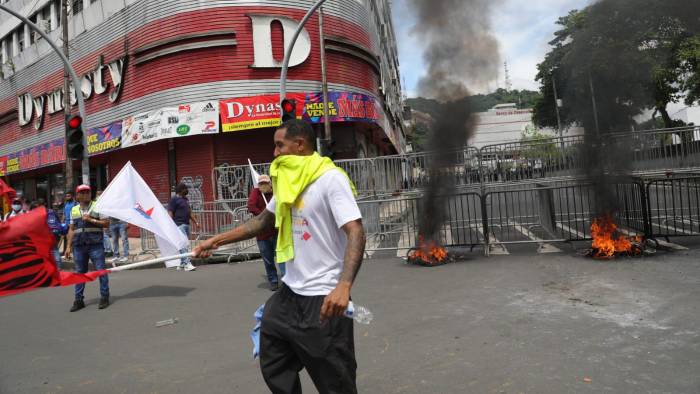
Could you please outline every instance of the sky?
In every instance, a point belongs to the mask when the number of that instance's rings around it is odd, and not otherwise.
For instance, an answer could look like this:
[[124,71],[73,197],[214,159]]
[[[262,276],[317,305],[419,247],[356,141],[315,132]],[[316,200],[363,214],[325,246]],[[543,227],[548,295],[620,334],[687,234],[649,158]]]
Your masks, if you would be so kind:
[[[539,0],[526,2],[515,0],[494,0],[492,19],[493,34],[499,41],[502,61],[507,61],[511,81],[514,89],[538,90],[539,84],[534,78],[537,72],[536,65],[541,62],[549,48],[548,43],[559,26],[554,24],[558,18],[567,14],[570,10],[584,8],[591,0]],[[401,78],[405,81],[404,88],[408,97],[415,97],[417,83],[424,72],[421,38],[411,33],[416,18],[407,6],[407,0],[392,0],[393,8],[394,26],[398,42]],[[505,87],[504,68],[500,67],[498,80],[493,82],[489,90],[492,91],[499,87]],[[484,90],[477,93],[489,93]]]

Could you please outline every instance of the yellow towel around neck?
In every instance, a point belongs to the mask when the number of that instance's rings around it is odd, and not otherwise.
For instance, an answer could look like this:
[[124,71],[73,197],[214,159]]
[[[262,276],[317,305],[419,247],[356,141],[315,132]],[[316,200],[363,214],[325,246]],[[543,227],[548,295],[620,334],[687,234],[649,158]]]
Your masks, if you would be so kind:
[[292,216],[291,209],[297,199],[306,188],[329,170],[338,169],[348,178],[354,195],[356,195],[355,186],[344,171],[335,165],[330,158],[321,156],[315,152],[310,156],[287,155],[279,156],[270,165],[270,175],[272,179],[274,197],[276,202],[275,218],[275,226],[278,230],[278,234],[276,250],[276,262],[281,263],[286,262],[294,258],[294,248],[292,232]]

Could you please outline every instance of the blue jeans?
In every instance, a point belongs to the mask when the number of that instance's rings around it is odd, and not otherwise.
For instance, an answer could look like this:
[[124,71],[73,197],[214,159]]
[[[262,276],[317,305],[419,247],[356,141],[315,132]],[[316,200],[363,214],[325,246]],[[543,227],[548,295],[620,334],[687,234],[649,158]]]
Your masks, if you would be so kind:
[[[79,273],[88,273],[88,260],[92,260],[97,270],[105,269],[105,253],[103,245],[99,244],[73,245],[72,252],[75,265],[75,271]],[[99,277],[100,289],[100,295],[103,297],[109,297],[109,284],[108,275],[103,275]],[[83,295],[85,283],[75,285],[75,299],[83,300]]]
[[129,242],[127,234],[127,224],[124,222],[117,222],[119,223],[110,224],[109,229],[112,235],[112,248],[114,257],[120,257],[119,248],[119,241],[121,238],[123,252],[122,257],[129,257]]
[[54,247],[51,252],[52,252],[57,268],[60,270],[62,266],[62,262],[60,253],[58,249],[58,247]]
[[[186,235],[188,239],[188,243],[189,242],[190,230],[190,225],[188,224],[180,224],[182,225],[178,225],[178,227],[182,233]],[[184,266],[191,262],[189,257],[185,258],[181,258],[181,266]],[[189,250],[189,248],[185,248],[178,251],[182,254],[183,253],[187,253]]]
[[112,243],[110,238],[111,236],[109,229],[107,231],[103,231],[103,247],[105,252],[112,252],[112,248],[111,245]]
[[[277,237],[275,237],[265,240],[258,240],[257,243],[264,265],[268,281],[272,284],[279,282],[277,271],[275,265],[275,253]],[[285,263],[279,264],[281,276],[284,276],[285,272]]]

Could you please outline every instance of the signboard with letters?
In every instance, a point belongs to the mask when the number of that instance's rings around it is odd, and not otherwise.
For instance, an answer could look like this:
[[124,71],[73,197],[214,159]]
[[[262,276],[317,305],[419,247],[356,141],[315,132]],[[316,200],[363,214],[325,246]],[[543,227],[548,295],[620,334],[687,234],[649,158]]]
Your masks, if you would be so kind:
[[87,149],[90,156],[107,152],[120,148],[121,144],[122,122],[119,121],[103,127],[94,128],[87,130]]
[[201,102],[181,105],[177,107],[169,107],[142,113],[127,118],[123,121],[122,130],[121,147],[128,147],[155,141],[162,139],[186,136],[218,133],[219,127],[219,107],[216,101]]

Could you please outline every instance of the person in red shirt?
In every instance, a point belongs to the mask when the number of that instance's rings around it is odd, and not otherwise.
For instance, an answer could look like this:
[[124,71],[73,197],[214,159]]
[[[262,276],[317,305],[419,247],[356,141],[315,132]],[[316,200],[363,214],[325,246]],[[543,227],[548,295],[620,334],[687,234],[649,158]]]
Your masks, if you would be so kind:
[[[257,244],[264,263],[265,268],[268,281],[270,285],[270,290],[275,291],[279,288],[279,280],[277,271],[275,265],[275,252],[277,240],[277,230],[273,229],[257,236]],[[271,181],[268,175],[261,175],[258,180],[258,184],[256,188],[252,189],[249,195],[247,207],[250,213],[257,216],[263,213],[268,203],[273,197]],[[279,264],[281,276],[284,276],[285,270],[284,262]]]

